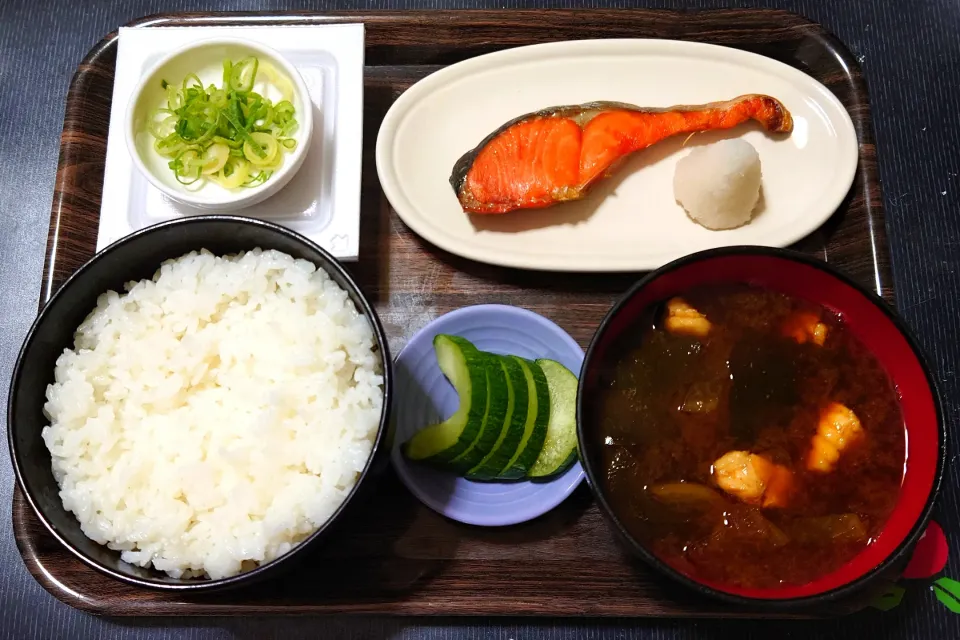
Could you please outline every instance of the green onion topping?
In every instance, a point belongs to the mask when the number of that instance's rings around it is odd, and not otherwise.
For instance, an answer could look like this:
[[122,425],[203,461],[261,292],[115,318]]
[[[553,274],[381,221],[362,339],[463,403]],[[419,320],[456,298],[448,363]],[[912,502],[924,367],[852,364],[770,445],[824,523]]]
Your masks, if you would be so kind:
[[[297,141],[291,137],[298,126],[292,100],[292,85],[269,65],[251,56],[235,62],[228,59],[223,62],[222,87],[205,86],[196,74],[189,74],[178,87],[162,79],[161,84],[167,95],[166,106],[157,109],[148,125],[148,131],[155,139],[154,148],[162,156],[170,159],[168,165],[180,183],[190,185],[204,179],[210,179],[228,189],[257,186],[264,183],[281,164],[284,153],[296,149]],[[281,92],[283,99],[275,104],[253,90],[259,71]]]

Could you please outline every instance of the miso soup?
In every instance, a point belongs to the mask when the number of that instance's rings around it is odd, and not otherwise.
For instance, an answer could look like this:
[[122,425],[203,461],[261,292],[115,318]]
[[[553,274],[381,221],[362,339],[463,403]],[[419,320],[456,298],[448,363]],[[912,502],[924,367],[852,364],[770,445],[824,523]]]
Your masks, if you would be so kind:
[[595,421],[605,475],[601,478],[614,511],[632,534],[672,567],[704,580],[748,588],[769,588],[805,584],[841,567],[875,540],[896,505],[904,469],[904,425],[896,391],[878,361],[837,317],[824,308],[771,291],[745,286],[696,288],[649,310],[647,316],[606,353]]

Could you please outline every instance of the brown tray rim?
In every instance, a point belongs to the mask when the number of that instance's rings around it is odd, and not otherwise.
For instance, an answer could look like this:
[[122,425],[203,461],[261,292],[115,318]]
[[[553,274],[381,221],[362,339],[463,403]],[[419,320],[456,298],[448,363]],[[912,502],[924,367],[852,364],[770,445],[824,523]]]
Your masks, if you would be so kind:
[[[771,19],[786,19],[794,23],[788,26],[816,29],[816,36],[828,42],[854,74],[854,82],[867,112],[866,121],[855,117],[861,160],[865,146],[876,147],[867,84],[858,61],[844,42],[823,25],[793,11],[764,7],[758,8],[686,9],[602,8],[544,9],[349,10],[327,11],[282,10],[268,11],[158,12],[135,19],[121,26],[156,28],[192,26],[257,26],[289,24],[386,23],[422,18],[477,19],[511,16],[577,15],[592,16],[623,14],[672,17],[688,14],[704,17],[732,18],[762,15]],[[881,185],[876,164],[860,162],[857,170],[863,179],[862,189],[872,233],[871,246],[877,279],[877,294],[893,305],[892,259],[886,235]],[[397,608],[363,604],[341,606],[337,611],[318,611],[306,605],[270,605],[258,607],[256,615],[285,616],[369,615],[374,614],[401,617],[487,617],[528,619],[536,616],[564,617],[559,613],[480,613],[456,610],[408,612],[400,601]],[[61,140],[39,303],[41,309],[55,290],[52,264],[58,239],[55,234],[65,205],[63,185],[67,179],[61,173],[67,129],[66,119]],[[56,588],[54,576],[42,570],[39,561],[26,561],[27,541],[16,535],[17,549],[29,572],[46,591],[65,604],[96,616],[125,617],[138,615],[132,612],[111,616],[108,609],[91,604],[79,593]],[[69,104],[74,86],[88,65],[117,41],[119,29],[105,35],[84,56],[71,78],[67,98]],[[842,612],[810,613],[801,611],[770,613],[752,611],[735,617],[746,619],[799,619],[824,618],[860,610],[865,604]],[[235,613],[236,605],[207,603],[202,611],[151,613],[164,616],[209,617]],[[714,619],[724,617],[715,611],[683,613],[678,619]],[[15,513],[18,503],[27,511],[31,509],[16,481],[12,498]],[[565,617],[589,617],[596,620],[611,620],[611,614],[569,614]],[[190,602],[169,602],[168,609],[190,608]],[[165,24],[174,20],[188,20],[194,24]],[[876,259],[878,246],[885,254],[885,261]],[[15,533],[21,533],[15,518]],[[672,616],[653,616],[660,619],[668,619]],[[879,221],[879,229],[872,228]]]

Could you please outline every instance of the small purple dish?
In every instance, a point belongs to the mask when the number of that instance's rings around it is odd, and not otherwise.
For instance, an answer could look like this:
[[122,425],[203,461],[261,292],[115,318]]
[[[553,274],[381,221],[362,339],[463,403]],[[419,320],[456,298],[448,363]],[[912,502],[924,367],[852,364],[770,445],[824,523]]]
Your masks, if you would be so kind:
[[409,461],[401,455],[400,446],[423,427],[441,421],[455,412],[459,404],[458,394],[439,368],[433,346],[433,338],[439,334],[457,335],[469,340],[480,350],[501,354],[512,354],[528,359],[547,358],[555,360],[579,376],[585,352],[566,332],[546,318],[525,309],[503,305],[478,305],[459,309],[438,318],[419,331],[398,354],[394,368],[394,430],[391,457],[396,471],[409,490],[428,507],[449,518],[468,524],[486,526],[505,526],[528,521],[550,511],[570,495],[583,479],[584,473],[579,461],[558,477],[548,482],[474,482]]

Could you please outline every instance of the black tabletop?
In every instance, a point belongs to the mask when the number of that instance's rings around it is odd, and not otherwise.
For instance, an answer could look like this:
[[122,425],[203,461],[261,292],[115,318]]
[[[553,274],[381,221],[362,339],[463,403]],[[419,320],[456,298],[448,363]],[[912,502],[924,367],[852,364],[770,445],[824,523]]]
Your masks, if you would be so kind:
[[[949,431],[955,425],[960,394],[957,371],[960,366],[960,149],[957,125],[960,106],[960,5],[954,0],[916,0],[912,2],[815,0],[756,2],[710,0],[663,2],[560,2],[393,0],[366,2],[295,2],[207,0],[91,0],[85,3],[56,0],[3,0],[0,4],[0,276],[0,379],[8,381],[19,346],[36,312],[66,91],[77,63],[102,36],[133,19],[151,13],[191,10],[376,9],[583,6],[686,8],[766,6],[788,9],[824,24],[849,46],[865,70],[872,104],[898,308],[917,333],[942,385]],[[6,455],[0,457],[0,637],[6,638],[307,638],[603,638],[709,638],[730,633],[739,638],[851,637],[888,638],[960,638],[960,618],[938,603],[928,581],[908,582],[903,604],[887,613],[871,609],[847,618],[832,621],[760,623],[697,621],[442,619],[362,618],[110,620],[80,614],[47,594],[25,570],[12,536],[10,507],[14,480]],[[943,574],[960,579],[959,466],[949,465],[935,518],[949,539],[951,556]],[[960,442],[951,441],[950,463],[958,456]]]

